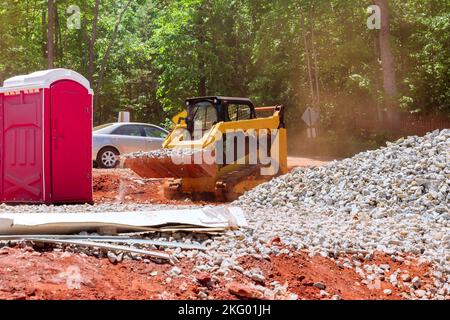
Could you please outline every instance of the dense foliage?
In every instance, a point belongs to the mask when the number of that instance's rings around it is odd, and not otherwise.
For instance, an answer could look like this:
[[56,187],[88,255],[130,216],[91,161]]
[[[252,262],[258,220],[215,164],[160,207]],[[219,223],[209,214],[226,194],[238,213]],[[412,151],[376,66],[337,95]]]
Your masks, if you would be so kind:
[[[355,115],[378,118],[385,105],[378,39],[378,30],[369,30],[366,24],[369,14],[366,9],[374,1],[363,0],[55,0],[54,66],[75,69],[90,78],[96,93],[96,124],[114,120],[118,110],[131,110],[134,120],[163,123],[182,108],[184,98],[199,95],[219,95],[250,96],[258,104],[284,104],[287,108],[287,123],[295,128],[303,111],[310,104],[321,108],[324,128],[344,126],[346,121]],[[395,98],[399,110],[405,113],[450,115],[450,0],[390,0],[390,37],[399,94]],[[0,80],[47,67],[47,0],[0,0]],[[75,4],[81,11],[81,29],[68,28],[67,23],[73,12],[67,9]],[[92,42],[96,1],[99,5],[96,35]],[[91,40],[93,52],[93,75],[89,75],[89,53]]]

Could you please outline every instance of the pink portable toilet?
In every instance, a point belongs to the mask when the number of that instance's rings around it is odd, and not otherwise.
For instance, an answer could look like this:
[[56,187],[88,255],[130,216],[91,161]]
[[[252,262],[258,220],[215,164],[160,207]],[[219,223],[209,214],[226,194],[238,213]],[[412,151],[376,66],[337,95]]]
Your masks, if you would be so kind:
[[11,78],[5,81],[0,91],[0,202],[9,203],[93,203],[92,187],[92,115],[93,93],[88,80],[74,71],[63,69],[53,69]]

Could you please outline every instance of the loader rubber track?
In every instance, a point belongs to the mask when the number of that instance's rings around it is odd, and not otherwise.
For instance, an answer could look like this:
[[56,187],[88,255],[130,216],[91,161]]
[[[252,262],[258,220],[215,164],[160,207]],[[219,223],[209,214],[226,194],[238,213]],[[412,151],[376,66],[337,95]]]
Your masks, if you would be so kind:
[[[243,183],[248,185],[248,190],[259,184],[265,182],[272,177],[264,177],[260,175],[260,166],[250,165],[252,166],[244,166],[234,171],[225,174],[216,181],[214,193],[209,193],[209,195],[215,197],[215,201],[226,202],[230,202],[236,200],[243,192],[235,187]],[[189,194],[183,192],[183,179],[171,179],[165,183],[164,192],[165,197],[169,199],[175,199],[183,197]],[[191,194],[190,197],[194,196],[197,198],[201,194]]]
[[245,166],[222,176],[216,183],[215,193],[217,201],[228,202],[233,201],[243,194],[238,192],[235,188],[240,182],[254,180],[259,178],[260,166],[251,165],[253,166]]

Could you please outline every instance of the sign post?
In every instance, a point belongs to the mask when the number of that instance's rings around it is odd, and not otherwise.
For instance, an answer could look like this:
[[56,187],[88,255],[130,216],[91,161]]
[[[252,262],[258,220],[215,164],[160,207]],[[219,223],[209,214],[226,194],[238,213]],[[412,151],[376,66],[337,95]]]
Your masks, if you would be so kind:
[[304,113],[302,117],[302,120],[308,125],[307,132],[307,136],[310,140],[311,139],[317,138],[317,131],[315,127],[315,126],[320,120],[320,112],[318,109],[314,108],[308,107]]
[[122,112],[119,112],[118,118],[118,122],[121,123],[126,123],[130,122],[130,112],[120,111]]

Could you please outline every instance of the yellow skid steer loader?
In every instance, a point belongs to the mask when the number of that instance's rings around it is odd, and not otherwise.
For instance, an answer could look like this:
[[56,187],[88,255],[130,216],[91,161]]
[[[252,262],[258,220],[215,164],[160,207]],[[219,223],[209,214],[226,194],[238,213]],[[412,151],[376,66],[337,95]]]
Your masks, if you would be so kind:
[[[233,201],[244,193],[276,176],[287,173],[287,139],[283,116],[285,109],[281,106],[256,108],[248,98],[224,97],[217,96],[186,99],[186,110],[174,118],[176,124],[174,129],[163,144],[163,149],[152,154],[125,159],[124,166],[131,169],[141,176],[147,178],[168,178],[165,188],[165,195],[170,198],[186,195],[194,196],[201,194],[215,195],[217,201]],[[265,117],[261,116],[262,113],[270,113]]]

